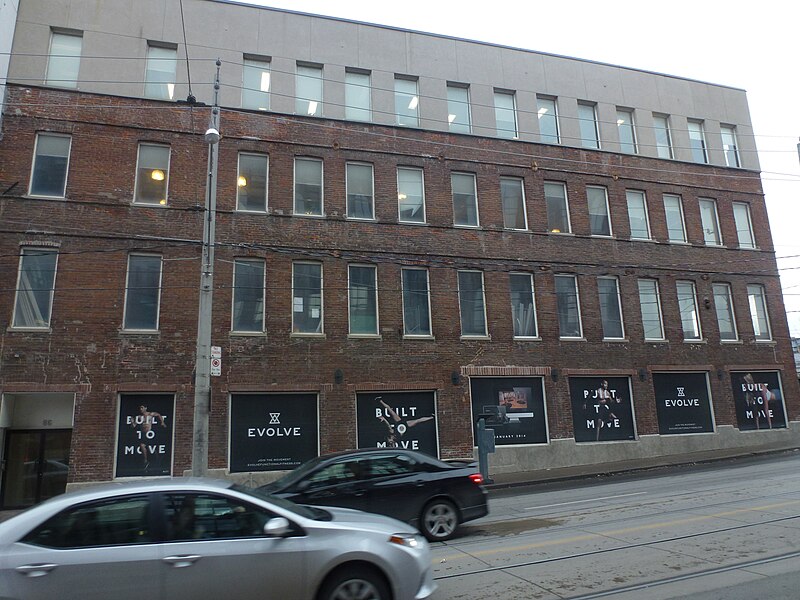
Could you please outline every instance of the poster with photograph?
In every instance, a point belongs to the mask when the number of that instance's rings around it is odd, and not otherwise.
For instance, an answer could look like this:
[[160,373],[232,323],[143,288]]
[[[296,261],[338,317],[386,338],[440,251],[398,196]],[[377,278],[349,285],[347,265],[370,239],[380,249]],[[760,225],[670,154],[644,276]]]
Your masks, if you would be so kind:
[[356,400],[357,428],[357,444],[359,448],[400,448],[416,450],[438,458],[438,444],[435,399],[434,392],[382,392],[378,393],[358,393]]
[[653,384],[658,415],[659,433],[663,435],[676,434],[709,433],[714,431],[714,427],[706,373],[670,373],[653,373]]
[[574,433],[576,442],[618,441],[635,439],[635,426],[630,389],[630,381],[628,377],[601,377],[569,377],[569,384],[573,418]]
[[548,437],[542,377],[526,377],[522,378],[471,378],[470,383],[471,392],[474,439],[477,439],[477,426],[479,419],[483,418],[487,428],[495,429],[495,445],[532,444],[547,444]]
[[231,472],[252,472],[294,469],[307,460],[319,455],[318,401],[317,394],[232,394],[230,401],[230,451],[229,463]]
[[778,371],[748,371],[746,372],[732,372],[731,377],[738,428],[743,431],[783,428],[787,427],[780,377]]
[[119,411],[115,477],[129,477],[168,476],[172,474],[174,397],[170,394],[121,394],[119,400]]

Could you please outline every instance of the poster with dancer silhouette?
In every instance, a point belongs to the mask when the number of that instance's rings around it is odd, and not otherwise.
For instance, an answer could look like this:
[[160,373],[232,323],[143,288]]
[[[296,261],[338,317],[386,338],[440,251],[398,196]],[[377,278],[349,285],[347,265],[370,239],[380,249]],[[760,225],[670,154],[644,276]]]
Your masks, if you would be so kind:
[[738,428],[743,431],[786,428],[786,418],[779,373],[775,371],[742,371],[740,372],[731,372],[731,377]]
[[569,382],[575,438],[576,442],[593,442],[635,440],[635,432],[630,383],[629,377],[601,377],[570,377]]
[[435,398],[434,392],[380,392],[378,393],[361,393],[357,395],[356,403],[357,425],[357,444],[359,448],[400,448],[416,450],[438,458],[438,443]]
[[172,471],[173,436],[174,396],[169,394],[121,394],[119,402],[119,413],[115,477],[128,477],[170,476]]

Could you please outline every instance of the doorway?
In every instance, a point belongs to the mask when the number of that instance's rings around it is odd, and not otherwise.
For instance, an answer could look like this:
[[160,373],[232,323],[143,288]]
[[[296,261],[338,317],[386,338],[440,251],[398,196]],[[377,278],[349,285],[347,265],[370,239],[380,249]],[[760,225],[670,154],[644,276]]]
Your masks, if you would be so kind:
[[0,507],[5,509],[20,508],[31,506],[65,491],[67,482],[71,435],[72,429],[48,429],[46,430],[8,430],[5,437],[4,466],[0,502]]

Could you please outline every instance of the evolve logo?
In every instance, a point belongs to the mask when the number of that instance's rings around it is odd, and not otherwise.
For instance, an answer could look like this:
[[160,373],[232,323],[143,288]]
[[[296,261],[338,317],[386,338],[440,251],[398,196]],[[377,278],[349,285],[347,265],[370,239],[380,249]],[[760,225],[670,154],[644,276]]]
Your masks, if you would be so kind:
[[[269,423],[267,427],[262,427],[248,428],[248,437],[297,437],[301,436],[301,426],[289,427],[281,426],[280,419],[281,412],[276,413],[269,413]],[[278,425],[278,427],[273,427],[273,425]]]

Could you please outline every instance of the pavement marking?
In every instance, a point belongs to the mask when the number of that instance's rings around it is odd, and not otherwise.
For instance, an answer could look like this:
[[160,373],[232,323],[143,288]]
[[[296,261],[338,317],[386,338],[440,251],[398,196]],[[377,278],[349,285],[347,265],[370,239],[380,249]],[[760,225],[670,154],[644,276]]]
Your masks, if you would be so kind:
[[583,500],[559,503],[529,507],[524,508],[523,510],[533,510],[556,507],[589,502],[595,502],[601,500],[613,499],[634,496],[647,494],[647,492],[636,492],[638,493],[633,493],[617,495],[587,499]]

